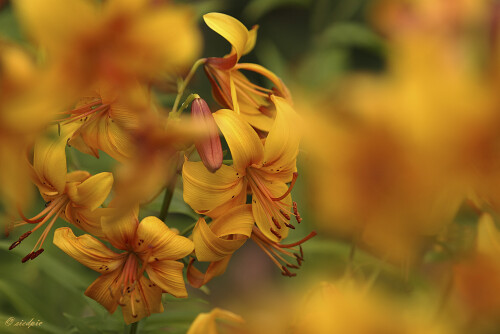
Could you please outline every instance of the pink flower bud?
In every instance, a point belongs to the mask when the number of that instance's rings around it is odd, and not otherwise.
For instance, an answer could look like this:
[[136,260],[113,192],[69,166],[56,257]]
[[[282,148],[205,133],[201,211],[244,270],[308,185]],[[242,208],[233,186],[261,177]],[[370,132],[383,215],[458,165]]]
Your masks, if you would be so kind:
[[196,98],[192,103],[191,114],[194,120],[201,122],[206,128],[207,132],[207,136],[195,143],[195,146],[200,156],[203,163],[207,169],[213,173],[221,167],[223,159],[222,149],[217,126],[210,110],[206,102],[200,98]]

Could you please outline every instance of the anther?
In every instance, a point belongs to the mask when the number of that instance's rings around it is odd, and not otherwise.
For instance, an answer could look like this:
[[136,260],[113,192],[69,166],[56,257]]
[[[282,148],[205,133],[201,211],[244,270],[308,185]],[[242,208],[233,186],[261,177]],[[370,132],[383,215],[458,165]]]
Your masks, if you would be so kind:
[[282,237],[279,233],[272,228],[270,228],[271,233],[272,233],[279,239],[283,238]]
[[296,259],[299,266],[301,266],[303,260],[300,256],[300,255],[294,253],[294,255]]
[[30,260],[33,253],[34,252],[30,252],[29,254],[24,257],[23,258],[21,262],[24,263],[29,260]]
[[298,212],[297,204],[294,200],[292,207],[293,205],[293,211],[295,216],[298,216],[299,215]]
[[42,248],[38,250],[37,251],[32,253],[30,259],[32,260],[39,256],[40,254],[44,252],[44,249]]
[[275,225],[278,229],[281,229],[281,226],[275,217],[272,217],[272,220]]
[[20,242],[22,241],[30,235],[31,235],[32,231],[29,231],[27,232],[20,236],[20,237],[18,241]]
[[282,266],[282,271],[283,269],[282,275],[285,276],[292,277],[296,276],[296,273],[294,273],[290,272],[286,266]]
[[300,215],[298,214],[297,213],[296,218],[297,223],[299,223],[299,225],[302,221],[302,219]]
[[21,240],[18,240],[16,241],[12,244],[11,245],[9,248],[9,250],[11,250],[16,247],[21,243]]
[[285,212],[282,210],[280,210],[280,212],[283,216],[284,217],[286,218],[284,219],[290,220],[290,215],[289,215]]
[[288,227],[288,228],[295,229],[295,226],[289,223],[285,222],[284,221],[284,225]]
[[301,245],[299,245],[300,255],[302,260],[304,260],[304,255],[303,250]]

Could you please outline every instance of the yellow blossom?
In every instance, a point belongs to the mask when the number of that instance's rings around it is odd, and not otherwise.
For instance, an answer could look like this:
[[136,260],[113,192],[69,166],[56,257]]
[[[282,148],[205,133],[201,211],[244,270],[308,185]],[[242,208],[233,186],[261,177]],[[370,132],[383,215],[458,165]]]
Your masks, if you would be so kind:
[[202,273],[193,266],[194,259],[191,260],[188,266],[187,279],[192,286],[199,288],[208,282],[214,277],[223,274],[233,253],[242,246],[251,235],[254,224],[251,205],[241,205],[231,209],[217,218],[208,225],[203,217],[199,219],[193,231],[193,239],[196,257],[200,261],[211,262],[205,273]]
[[[289,229],[295,228],[291,220],[294,216],[298,224],[302,221],[296,203],[292,201],[290,193],[297,177],[296,164],[300,135],[295,131],[298,117],[293,109],[282,97],[270,96],[276,107],[277,115],[264,146],[252,127],[231,110],[222,109],[214,113],[214,117],[230,148],[233,160],[233,166],[224,165],[214,173],[207,170],[202,162],[185,161],[183,168],[184,200],[197,212],[216,218],[231,207],[246,203],[247,189],[252,196],[252,211],[257,227],[253,228],[252,238],[270,257],[285,275],[292,276],[286,266],[297,267],[275,253],[277,251],[293,258],[297,256],[284,249],[299,245],[308,238],[292,245],[280,245],[279,241],[287,237]],[[297,259],[300,265],[301,255]]]
[[[66,253],[84,265],[101,274],[86,290],[85,294],[105,307],[110,313],[114,313],[119,304],[122,308],[124,319],[127,324],[138,321],[154,313],[164,312],[161,300],[162,292],[166,292],[180,298],[187,297],[182,271],[183,264],[175,260],[185,257],[193,251],[193,244],[189,239],[179,236],[167,227],[162,221],[155,217],[146,217],[139,223],[136,214],[122,215],[118,218],[113,214],[102,218],[102,227],[106,238],[114,247],[124,251],[118,254],[90,235],[75,236],[70,228],[58,228],[54,235],[54,243]],[[148,277],[143,276],[146,272]]]
[[60,138],[52,139],[43,137],[36,141],[34,149],[33,164],[31,168],[32,180],[38,188],[43,199],[47,202],[45,209],[35,216],[29,219],[23,216],[23,221],[12,224],[9,228],[14,228],[30,224],[36,225],[11,245],[10,249],[15,247],[31,234],[45,225],[45,229],[31,252],[23,258],[23,262],[36,257],[43,251],[43,244],[50,230],[59,216],[60,217],[80,228],[97,236],[103,235],[100,224],[100,206],[108,196],[113,184],[113,174],[105,172],[91,176],[87,171],[75,171],[67,174],[66,157],[65,150],[67,141],[73,132],[70,127],[63,128]]
[[[231,52],[223,58],[206,58],[205,69],[212,86],[212,93],[217,102],[222,106],[237,111],[251,125],[259,130],[270,131],[275,115],[275,110],[269,96],[273,94],[287,99],[290,104],[291,100],[288,90],[281,80],[275,74],[258,64],[238,63],[239,59],[253,49],[256,41],[257,27],[255,25],[249,32],[244,25],[233,17],[219,13],[204,14],[205,23],[213,30],[230,42],[232,46]],[[248,80],[241,70],[251,71],[261,75],[270,80],[275,87],[270,89],[257,85]]]

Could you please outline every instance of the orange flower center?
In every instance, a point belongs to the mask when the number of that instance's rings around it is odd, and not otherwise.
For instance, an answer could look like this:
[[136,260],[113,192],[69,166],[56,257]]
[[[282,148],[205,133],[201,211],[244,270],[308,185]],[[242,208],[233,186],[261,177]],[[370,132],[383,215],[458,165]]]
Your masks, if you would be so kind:
[[108,112],[110,109],[110,104],[103,103],[101,97],[96,97],[92,101],[72,110],[66,111],[59,113],[62,115],[69,115],[69,117],[64,117],[56,121],[58,122],[62,122],[62,126],[63,125],[76,121],[85,122],[90,118],[91,119],[97,115],[102,112]]
[[275,229],[271,227],[270,231],[279,239],[283,238],[278,231],[282,228],[282,225],[295,230],[295,226],[291,223],[291,216],[295,216],[297,223],[301,223],[302,219],[299,214],[296,202],[293,202],[291,206],[285,202],[283,200],[289,195],[295,184],[298,174],[294,173],[291,183],[286,192],[278,198],[274,197],[266,185],[259,173],[255,168],[249,167],[246,175],[249,182],[252,193],[260,202],[268,220],[271,226],[275,226],[277,228]]

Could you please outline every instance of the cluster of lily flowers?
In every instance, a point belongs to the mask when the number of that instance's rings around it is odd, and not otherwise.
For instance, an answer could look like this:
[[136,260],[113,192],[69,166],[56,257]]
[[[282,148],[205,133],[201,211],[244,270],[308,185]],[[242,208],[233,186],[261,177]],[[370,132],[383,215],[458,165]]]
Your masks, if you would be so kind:
[[[7,233],[14,239],[10,249],[32,241],[34,234],[40,237],[21,262],[32,261],[43,253],[46,239],[58,218],[86,232],[78,237],[70,227],[58,227],[54,233],[54,244],[74,259],[101,275],[84,292],[112,313],[120,306],[127,325],[164,310],[160,298],[164,292],[180,298],[187,296],[181,259],[188,257],[187,279],[192,286],[200,287],[224,272],[233,253],[249,239],[253,240],[277,266],[283,275],[292,277],[303,260],[302,243],[314,236],[314,232],[298,242],[287,244],[282,242],[302,219],[290,194],[298,175],[296,163],[301,135],[295,126],[300,120],[294,109],[288,89],[276,75],[260,65],[240,63],[240,58],[254,48],[258,27],[248,30],[241,22],[225,14],[209,13],[204,16],[205,24],[232,44],[231,52],[223,57],[196,59],[201,49],[201,38],[191,8],[166,1],[130,0],[110,0],[100,3],[84,0],[21,0],[14,3],[17,14],[28,36],[36,46],[29,51],[9,41],[0,40],[0,189],[5,220]],[[189,238],[162,222],[167,213],[138,220],[141,204],[148,203],[166,188],[164,207],[166,212],[178,175],[182,175],[184,199],[200,216]],[[67,150],[76,150],[98,158],[101,150],[119,163],[114,171],[95,174],[67,167]],[[213,98],[223,108],[212,113],[204,99],[194,93],[181,101],[190,80],[199,66],[203,66],[212,86]],[[30,205],[32,183],[37,187],[46,204],[41,212],[28,219],[23,213]],[[269,89],[248,80],[241,70],[251,71],[269,80],[273,87]],[[155,92],[177,93],[171,109],[158,104]],[[204,273],[195,267],[197,261],[211,262]],[[220,131],[231,152],[222,151]],[[191,103],[191,118],[183,117],[182,113]]]

